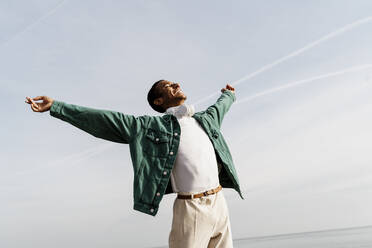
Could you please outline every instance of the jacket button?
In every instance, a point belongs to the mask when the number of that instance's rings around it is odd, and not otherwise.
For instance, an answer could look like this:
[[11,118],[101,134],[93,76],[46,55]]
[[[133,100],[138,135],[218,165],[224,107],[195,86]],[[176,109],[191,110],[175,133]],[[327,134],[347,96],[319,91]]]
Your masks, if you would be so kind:
[[163,175],[167,175],[167,171],[165,171],[164,170]]
[[159,138],[154,139],[157,141],[159,141]]
[[156,196],[160,196],[160,192],[158,192],[157,191]]
[[153,207],[151,210],[150,208],[150,212],[153,213],[154,211]]
[[168,154],[173,155],[173,151],[172,151]]
[[214,138],[218,138],[219,135],[217,131],[215,130],[212,131],[212,135]]
[[174,136],[178,136],[178,133],[175,133]]

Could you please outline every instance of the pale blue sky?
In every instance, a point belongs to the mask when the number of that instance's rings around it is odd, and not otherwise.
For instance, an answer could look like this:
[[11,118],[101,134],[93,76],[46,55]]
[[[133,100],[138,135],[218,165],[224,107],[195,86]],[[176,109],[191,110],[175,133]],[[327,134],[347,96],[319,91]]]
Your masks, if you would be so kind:
[[[61,101],[87,106],[115,110],[134,115],[155,114],[146,102],[147,91],[154,81],[163,78],[180,83],[191,104],[206,99],[195,107],[201,111],[218,97],[205,98],[226,85],[260,69],[351,23],[372,16],[372,2],[367,0],[301,1],[288,0],[276,1],[76,1],[39,0],[19,1],[3,0],[0,4],[0,95],[3,100],[1,107],[0,196],[0,247],[152,247],[166,244],[171,222],[173,195],[165,197],[155,218],[132,210],[132,170],[128,146],[97,139],[49,115],[33,113],[24,102],[25,96],[47,95]],[[237,85],[236,92],[238,101],[271,89],[302,80],[367,65],[364,69],[339,74],[278,91],[233,105],[224,122],[222,130],[230,146],[246,199],[242,201],[233,190],[225,190],[230,212],[234,238],[238,238],[365,225],[372,225],[372,159],[370,151],[372,143],[372,68],[372,19],[325,41]]]

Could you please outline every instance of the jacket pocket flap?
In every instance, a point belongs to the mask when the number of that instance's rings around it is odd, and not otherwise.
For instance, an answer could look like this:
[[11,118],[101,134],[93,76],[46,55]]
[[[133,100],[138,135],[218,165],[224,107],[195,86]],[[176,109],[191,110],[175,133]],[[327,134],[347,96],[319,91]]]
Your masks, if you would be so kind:
[[162,143],[167,142],[169,141],[169,137],[165,134],[159,133],[151,130],[151,131],[149,130],[146,135],[147,138],[156,143]]

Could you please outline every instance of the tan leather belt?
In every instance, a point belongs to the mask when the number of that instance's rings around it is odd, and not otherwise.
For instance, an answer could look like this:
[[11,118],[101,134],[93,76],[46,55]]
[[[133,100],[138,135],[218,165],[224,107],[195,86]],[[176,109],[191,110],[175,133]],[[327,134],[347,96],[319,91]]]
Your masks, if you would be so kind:
[[205,196],[211,195],[216,193],[222,190],[222,186],[220,184],[217,188],[210,190],[197,194],[186,195],[178,194],[177,198],[180,199],[190,199],[199,198]]

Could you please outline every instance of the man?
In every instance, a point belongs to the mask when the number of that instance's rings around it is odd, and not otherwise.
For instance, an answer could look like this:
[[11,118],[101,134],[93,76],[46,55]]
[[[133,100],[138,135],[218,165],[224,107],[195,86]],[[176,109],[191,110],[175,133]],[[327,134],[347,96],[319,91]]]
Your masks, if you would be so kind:
[[228,210],[221,187],[234,188],[242,197],[237,176],[229,149],[220,131],[223,118],[235,99],[234,87],[227,85],[222,90],[222,94],[215,104],[200,112],[194,113],[194,107],[185,104],[186,96],[182,91],[179,84],[160,79],[152,87],[148,93],[148,102],[153,109],[161,113],[167,113],[162,116],[143,116],[137,117],[113,111],[94,109],[65,103],[46,96],[39,96],[32,99],[27,97],[26,103],[30,104],[33,112],[44,112],[50,110],[51,115],[69,123],[97,137],[116,142],[129,144],[134,173],[134,209],[155,216],[158,210],[159,204],[164,194],[177,193],[173,208],[173,218],[171,231],[169,237],[169,248],[195,248],[214,247],[223,248],[232,247],[232,240]]

